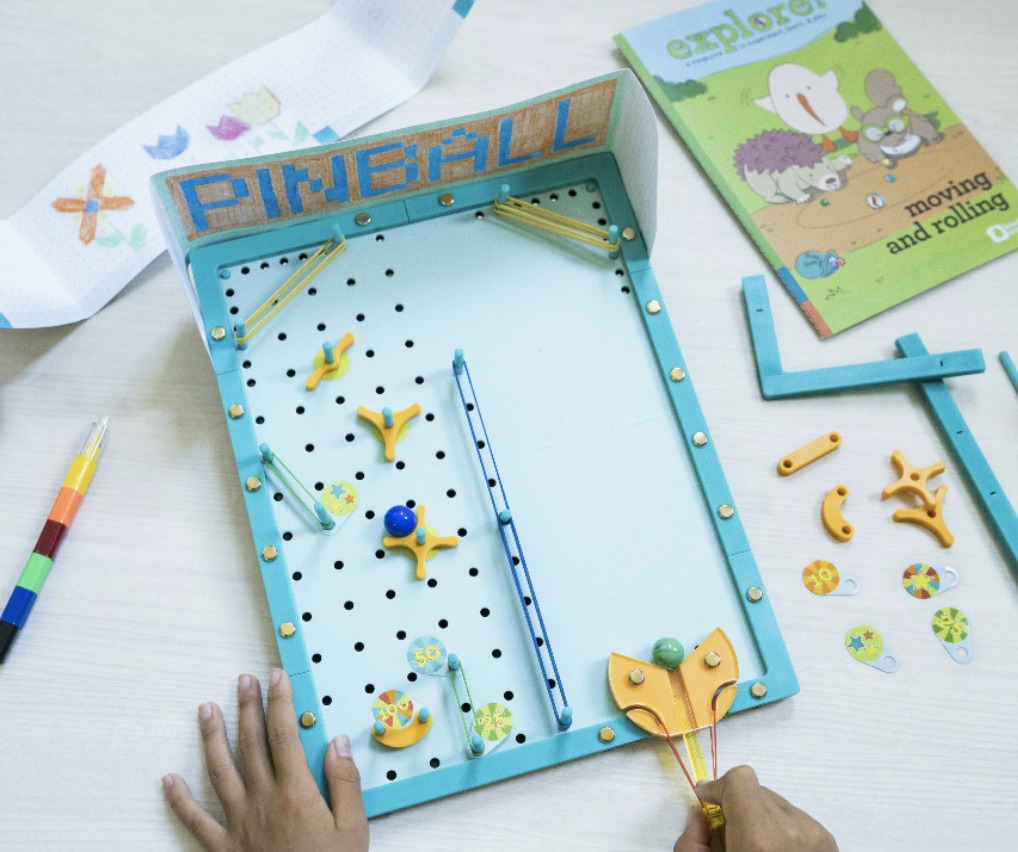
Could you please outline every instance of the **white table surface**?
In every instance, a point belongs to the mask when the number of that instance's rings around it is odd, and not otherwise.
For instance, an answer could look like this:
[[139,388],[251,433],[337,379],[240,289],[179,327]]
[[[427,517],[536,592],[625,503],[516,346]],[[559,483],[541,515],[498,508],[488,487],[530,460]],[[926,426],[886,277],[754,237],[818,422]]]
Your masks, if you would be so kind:
[[[786,370],[895,358],[894,338],[918,330],[932,352],[982,347],[987,371],[948,384],[1003,486],[1018,500],[1018,398],[996,358],[1003,348],[1018,356],[1018,255],[1005,257],[825,342],[819,340],[675,134],[660,121],[659,228],[652,262],[803,688],[796,697],[726,719],[720,730],[720,768],[750,762],[763,781],[826,823],[846,850],[1005,849],[1018,796],[1018,744],[1013,722],[1018,576],[1002,552],[914,387],[765,403],[760,396],[739,286],[743,275],[766,273]],[[164,253],[94,319],[61,328],[0,332],[0,596],[6,601],[89,421],[99,413],[113,417],[110,449],[26,629],[0,672],[0,846],[5,850],[197,850],[164,803],[159,778],[169,770],[184,774],[198,795],[218,809],[203,769],[195,709],[207,699],[219,702],[235,725],[235,677],[246,670],[265,677],[278,658],[212,372],[173,268]],[[74,158],[127,121],[210,71],[321,14],[327,0],[281,3],[107,0],[102,3],[0,3],[0,217],[9,215]],[[670,849],[684,822],[690,792],[661,742],[645,742],[372,821],[373,850]],[[612,34],[693,3],[686,0],[560,2],[480,0],[422,93],[363,129],[376,132],[501,106],[623,66]],[[1017,3],[877,0],[874,10],[1007,174],[1018,175]],[[897,478],[888,458],[895,448],[919,466],[946,459],[947,518],[958,544],[946,552],[921,528],[893,523],[879,490]],[[968,667],[955,664],[930,634],[931,611],[902,593],[900,573],[915,560],[956,566],[962,585],[935,602],[962,608],[972,623],[975,657]],[[903,663],[893,676],[862,666],[842,650],[846,629],[862,622],[877,626]],[[801,585],[802,566],[825,557],[860,578],[864,591],[854,598],[815,598]],[[774,465],[787,452],[832,428],[843,433],[843,447],[819,466],[779,482]],[[850,544],[834,544],[818,520],[821,495],[842,481],[853,490],[844,512],[858,530]]]

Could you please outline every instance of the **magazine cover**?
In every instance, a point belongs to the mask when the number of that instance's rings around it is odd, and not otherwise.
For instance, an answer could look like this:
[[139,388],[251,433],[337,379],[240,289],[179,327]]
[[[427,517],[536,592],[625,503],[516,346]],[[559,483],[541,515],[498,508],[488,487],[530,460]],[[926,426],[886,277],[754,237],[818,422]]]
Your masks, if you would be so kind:
[[763,9],[755,0],[719,0],[636,27],[614,37],[622,52],[823,338],[828,337],[1018,247],[1018,197],[1014,186],[861,0],[792,0]]

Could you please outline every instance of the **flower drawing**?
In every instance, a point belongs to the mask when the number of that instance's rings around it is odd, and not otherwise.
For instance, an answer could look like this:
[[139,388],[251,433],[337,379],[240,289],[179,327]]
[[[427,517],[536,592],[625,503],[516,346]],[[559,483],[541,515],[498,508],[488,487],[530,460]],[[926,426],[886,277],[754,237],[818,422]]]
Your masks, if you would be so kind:
[[207,125],[208,130],[216,138],[225,141],[231,141],[236,139],[250,129],[250,126],[244,122],[232,116],[222,115],[217,126]]
[[96,230],[99,223],[107,220],[110,211],[122,210],[134,206],[134,201],[128,197],[115,195],[115,189],[106,183],[106,169],[100,164],[92,169],[88,185],[76,187],[75,197],[59,198],[52,202],[52,207],[59,212],[72,214],[72,219],[79,224],[79,238],[83,244],[87,245],[96,239]]
[[155,145],[142,145],[143,149],[154,159],[167,160],[174,158],[184,152],[190,143],[189,135],[179,124],[174,135],[160,135]]
[[228,108],[242,121],[250,125],[261,125],[269,123],[279,115],[281,103],[263,84],[256,93],[244,93],[240,101],[233,103],[228,103]]

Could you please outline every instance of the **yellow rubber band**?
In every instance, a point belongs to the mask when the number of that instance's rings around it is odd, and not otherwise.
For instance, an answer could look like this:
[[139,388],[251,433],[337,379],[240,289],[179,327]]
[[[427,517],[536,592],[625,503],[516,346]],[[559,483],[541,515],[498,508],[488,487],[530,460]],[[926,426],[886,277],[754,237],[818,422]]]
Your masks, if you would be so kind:
[[509,195],[504,203],[497,199],[494,203],[494,211],[498,214],[530,224],[536,227],[592,246],[610,252],[617,252],[620,247],[620,240],[616,239],[615,243],[608,243],[609,232],[557,213],[525,203]]
[[310,257],[268,299],[251,314],[245,322],[245,334],[236,338],[237,344],[245,344],[298,294],[348,246],[344,235],[338,244],[331,238]]

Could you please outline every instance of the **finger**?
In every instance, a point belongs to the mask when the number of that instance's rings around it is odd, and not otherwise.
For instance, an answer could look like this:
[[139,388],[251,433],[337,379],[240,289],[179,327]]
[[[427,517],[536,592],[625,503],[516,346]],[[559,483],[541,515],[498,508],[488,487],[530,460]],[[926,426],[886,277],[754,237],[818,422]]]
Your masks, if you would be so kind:
[[674,852],[709,852],[710,848],[709,828],[702,810],[699,806],[692,806],[689,811],[685,828],[682,834],[677,840],[674,846]]
[[327,750],[324,762],[324,770],[330,794],[332,812],[337,828],[346,833],[363,832],[364,846],[367,846],[367,834],[368,828],[363,801],[359,771],[353,760],[349,737],[341,735],[333,740]]
[[754,770],[748,766],[739,766],[732,769],[714,781],[701,782],[696,785],[696,793],[705,801],[721,805],[726,815],[726,822],[734,819],[741,824],[754,824],[762,819],[766,800]]
[[256,677],[247,674],[239,676],[238,685],[239,719],[238,746],[243,760],[244,778],[247,785],[255,785],[268,782],[273,778],[273,770],[267,737],[260,685]]
[[226,732],[225,720],[219,707],[213,702],[209,702],[199,707],[199,720],[205,755],[206,768],[211,783],[229,818],[230,814],[243,800],[245,793],[245,786],[233,758]]
[[207,852],[217,852],[225,848],[226,830],[195,800],[183,778],[173,774],[168,774],[163,779],[163,787],[165,796],[172,809],[187,829]]
[[277,780],[282,781],[291,780],[303,776],[311,777],[310,772],[299,737],[298,724],[293,704],[292,686],[286,673],[280,669],[273,669],[270,675],[267,705],[267,735]]

